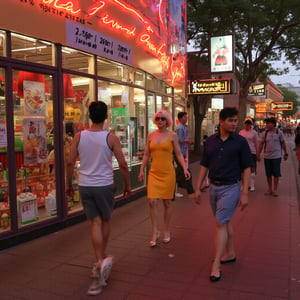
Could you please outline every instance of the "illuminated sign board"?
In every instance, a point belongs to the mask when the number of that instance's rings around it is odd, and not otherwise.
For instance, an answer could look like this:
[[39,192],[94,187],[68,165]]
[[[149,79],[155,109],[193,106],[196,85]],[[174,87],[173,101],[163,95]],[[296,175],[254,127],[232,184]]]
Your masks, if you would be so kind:
[[248,90],[248,96],[265,96],[265,85],[261,83],[257,84],[251,84]]
[[[173,0],[170,5],[167,0],[155,1],[109,0],[11,0],[9,1],[0,1],[0,18],[4,29],[69,46],[127,64],[146,71],[174,86],[184,86],[186,81],[186,0]],[[18,16],[17,24],[12,16]],[[170,45],[174,46],[174,51],[170,50]],[[70,23],[74,23],[73,28]]]
[[88,28],[70,21],[66,21],[66,39],[67,45],[98,55],[111,59],[124,63],[132,65],[132,47],[124,43],[118,41],[110,37]]
[[230,94],[231,92],[231,80],[229,79],[209,79],[207,80],[194,80],[189,82],[189,94],[205,94],[209,95],[220,94]]
[[293,102],[274,102],[270,105],[272,106],[272,110],[293,110]]
[[256,113],[263,113],[267,112],[267,103],[257,103],[259,104],[255,104]]
[[233,36],[231,35],[224,35],[226,36],[222,36],[212,37],[210,39],[210,69],[212,73],[215,72],[219,73],[222,72],[232,72],[234,68],[234,61],[233,40]]

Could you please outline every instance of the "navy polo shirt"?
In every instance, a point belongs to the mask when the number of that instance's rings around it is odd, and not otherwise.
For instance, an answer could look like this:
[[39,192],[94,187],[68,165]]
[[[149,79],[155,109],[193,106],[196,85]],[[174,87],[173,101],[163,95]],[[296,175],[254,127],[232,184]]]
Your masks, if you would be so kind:
[[219,181],[230,181],[241,180],[241,174],[243,170],[253,165],[253,162],[250,149],[247,140],[243,137],[234,132],[224,141],[221,140],[219,133],[214,134],[207,138],[206,144],[203,157],[200,164],[209,169],[208,177],[212,180]]

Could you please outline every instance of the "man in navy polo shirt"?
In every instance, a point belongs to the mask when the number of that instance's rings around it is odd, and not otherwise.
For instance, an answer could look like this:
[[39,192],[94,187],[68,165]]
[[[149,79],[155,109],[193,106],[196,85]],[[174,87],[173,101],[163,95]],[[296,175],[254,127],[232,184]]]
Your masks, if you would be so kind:
[[[220,128],[220,132],[214,134],[207,138],[206,144],[200,170],[194,199],[197,204],[200,204],[201,196],[200,188],[206,177],[207,171],[210,182],[209,190],[210,194],[210,202],[216,221],[216,232],[215,245],[216,249],[215,258],[211,269],[210,280],[213,282],[218,281],[221,277],[220,265],[236,261],[236,257],[233,245],[233,236],[230,221],[239,203],[242,210],[248,206],[248,186],[253,162],[250,149],[247,140],[235,132],[237,127],[238,117],[238,112],[236,108],[232,107],[228,107],[221,110],[219,118]],[[242,181],[242,190],[241,187],[241,179]]]

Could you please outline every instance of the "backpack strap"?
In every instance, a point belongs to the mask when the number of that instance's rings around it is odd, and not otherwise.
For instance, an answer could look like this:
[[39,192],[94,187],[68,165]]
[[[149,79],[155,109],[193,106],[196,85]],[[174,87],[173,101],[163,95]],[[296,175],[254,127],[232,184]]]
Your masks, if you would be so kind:
[[268,130],[266,130],[264,138],[264,153],[266,149],[266,139],[268,132]]

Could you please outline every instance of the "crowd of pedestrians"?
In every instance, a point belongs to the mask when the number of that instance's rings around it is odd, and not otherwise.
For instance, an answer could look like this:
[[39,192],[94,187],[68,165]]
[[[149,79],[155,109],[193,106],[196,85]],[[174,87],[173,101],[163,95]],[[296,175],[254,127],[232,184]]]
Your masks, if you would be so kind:
[[[278,197],[278,185],[281,174],[280,167],[282,154],[285,161],[288,157],[283,132],[276,127],[276,121],[273,117],[266,119],[266,130],[259,135],[255,129],[254,120],[250,118],[244,119],[244,129],[237,133],[238,115],[237,108],[227,107],[220,111],[218,131],[205,139],[205,146],[199,168],[199,174],[195,190],[188,166],[188,159],[189,147],[193,142],[190,138],[187,126],[187,112],[181,112],[177,115],[179,124],[176,128],[175,132],[171,130],[173,123],[171,116],[167,111],[161,110],[154,115],[153,122],[158,129],[153,132],[149,133],[138,178],[140,182],[146,183],[152,232],[150,247],[155,247],[160,236],[159,219],[159,205],[163,206],[162,242],[167,243],[171,242],[171,235],[169,227],[172,214],[172,201],[174,201],[176,184],[186,189],[189,198],[199,205],[204,191],[203,184],[209,188],[210,205],[215,219],[215,255],[211,267],[209,278],[211,282],[217,282],[222,278],[221,265],[235,262],[237,258],[234,248],[233,237],[233,229],[230,222],[237,208],[244,210],[248,204],[248,192],[255,192],[256,161],[260,161],[262,152],[267,180],[267,187],[266,195]],[[92,122],[91,127],[76,134],[72,142],[67,166],[66,191],[67,195],[72,196],[73,192],[72,181],[75,163],[79,156],[80,164],[78,171],[78,178],[79,190],[85,213],[91,225],[91,240],[95,255],[95,262],[92,269],[92,281],[88,291],[88,295],[99,295],[107,283],[114,259],[106,254],[106,250],[110,233],[110,222],[114,204],[114,187],[112,161],[112,154],[117,159],[124,182],[124,197],[130,196],[131,192],[128,167],[118,137],[105,130],[104,123],[108,116],[107,107],[104,102],[98,101],[90,103],[89,110],[89,117]],[[298,156],[300,175],[300,127],[296,131],[295,144],[295,149]],[[151,164],[148,176],[144,175],[151,158]]]

